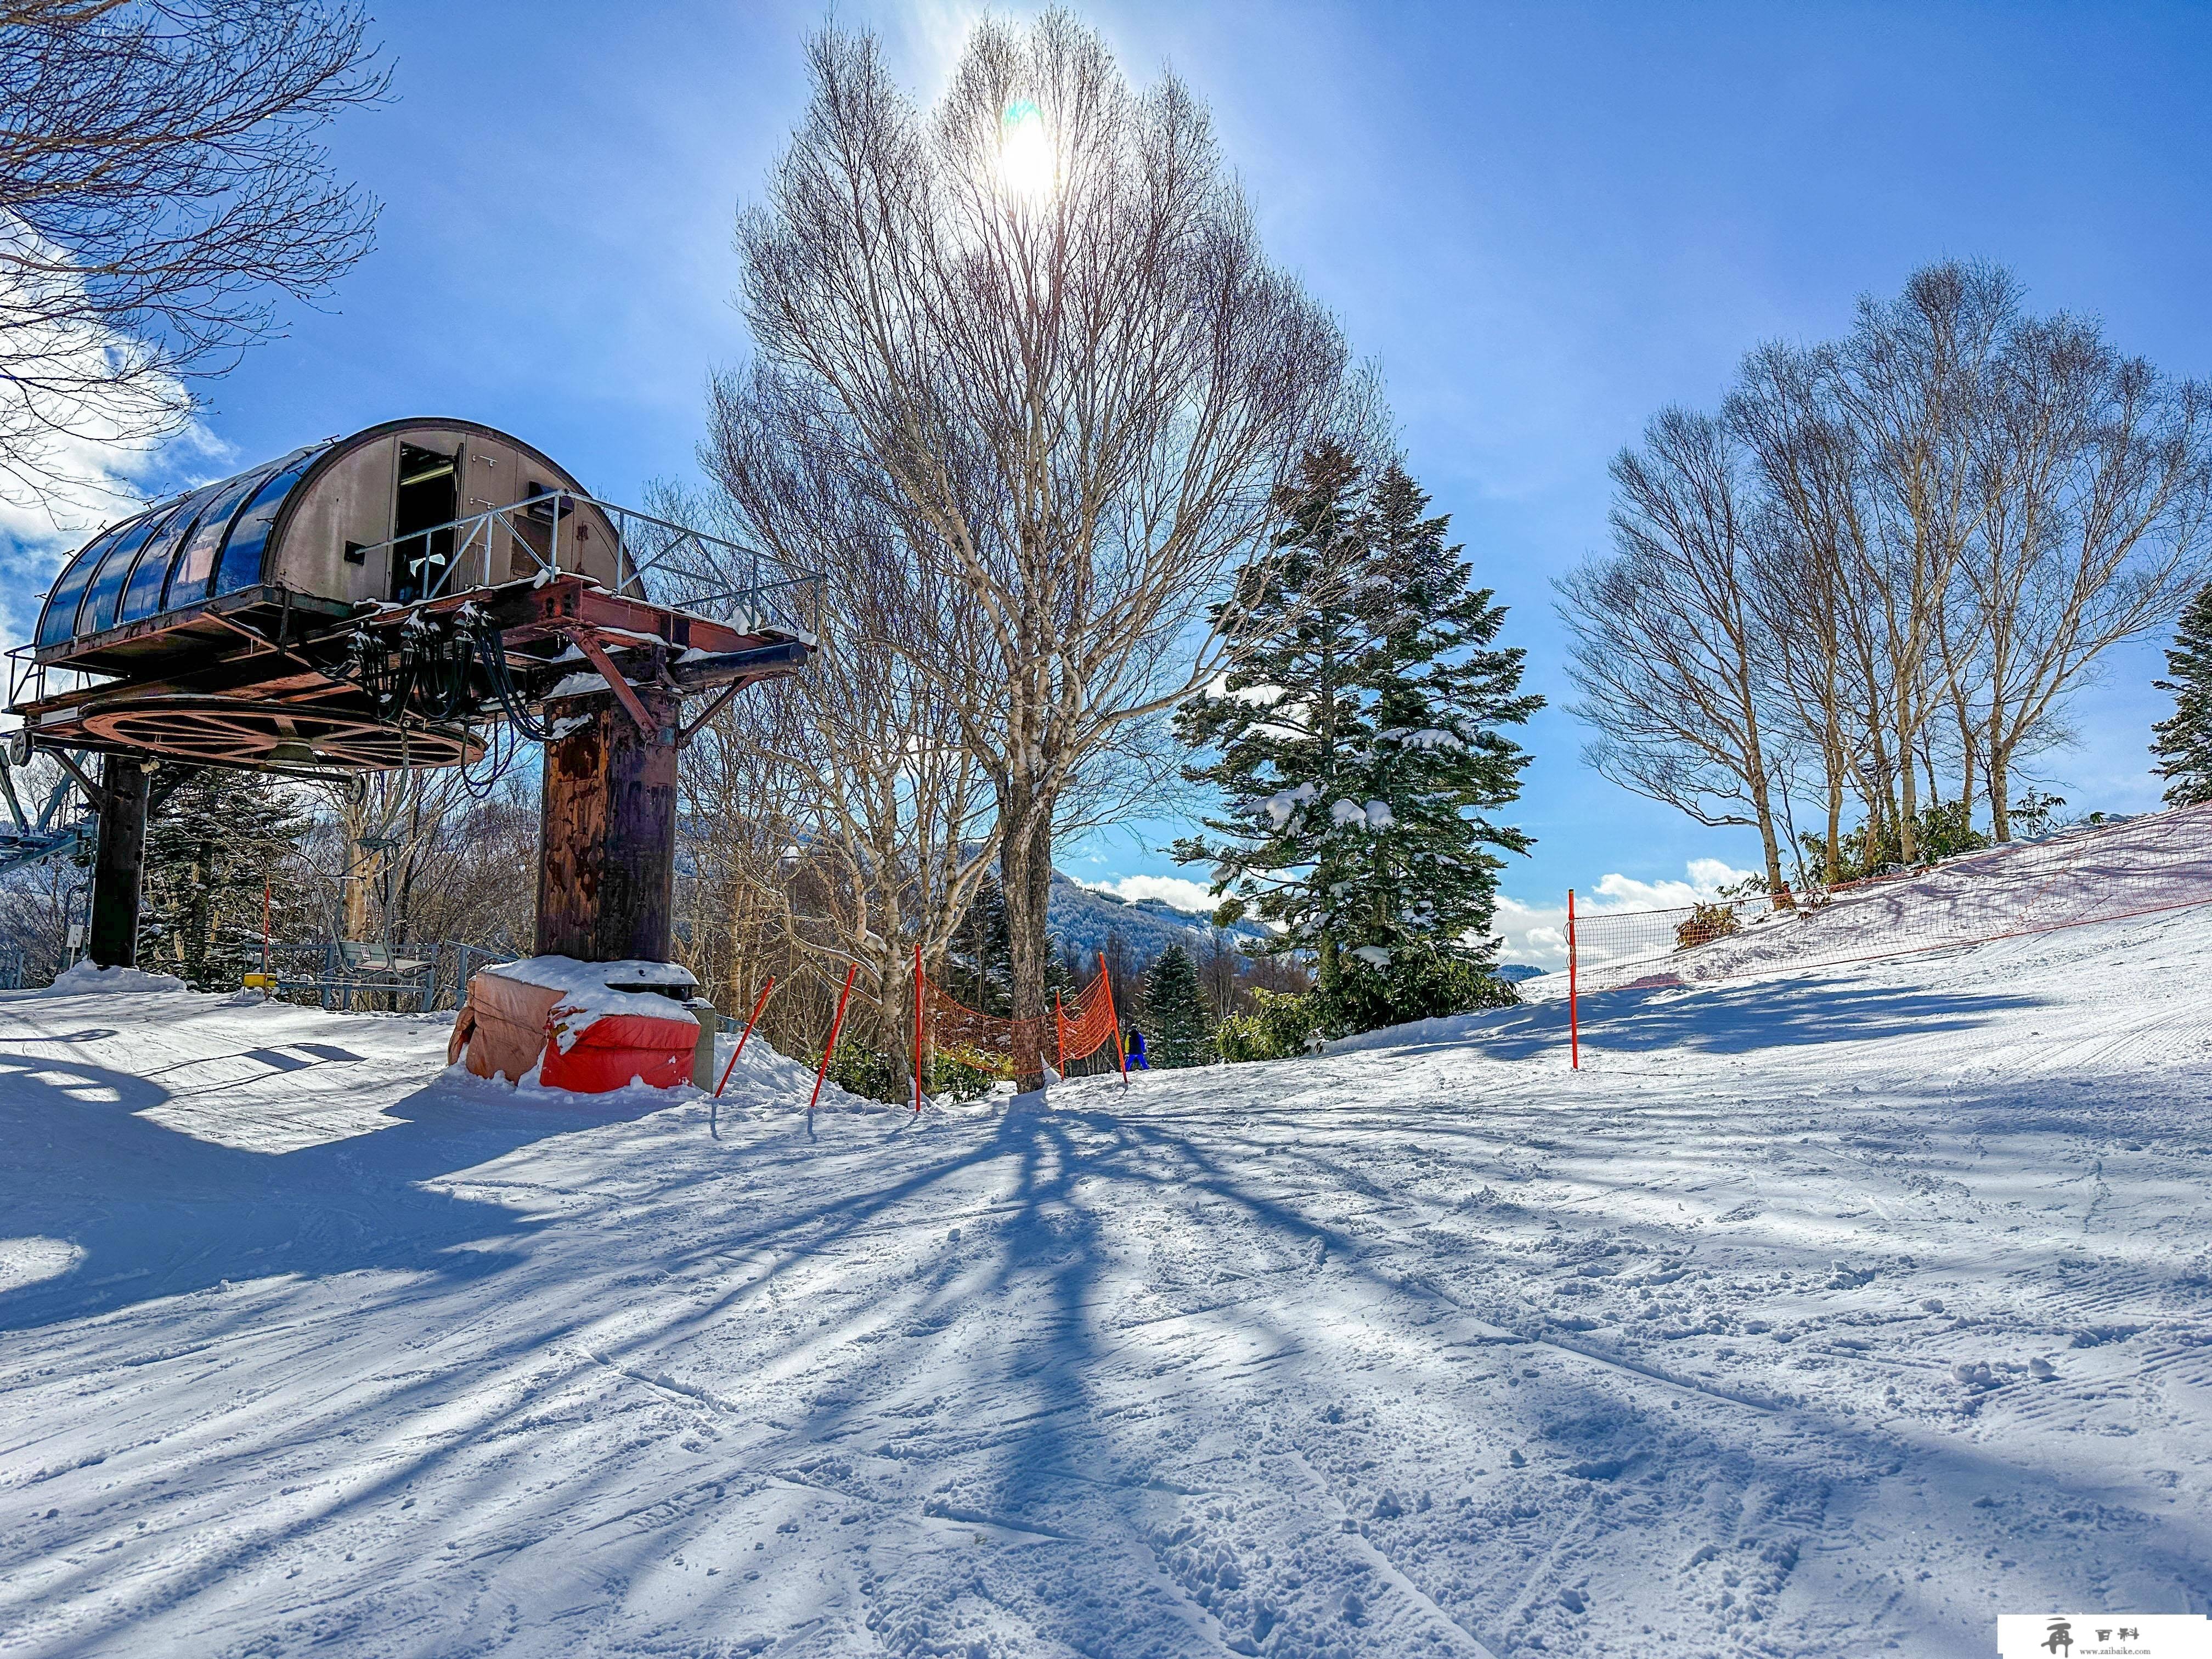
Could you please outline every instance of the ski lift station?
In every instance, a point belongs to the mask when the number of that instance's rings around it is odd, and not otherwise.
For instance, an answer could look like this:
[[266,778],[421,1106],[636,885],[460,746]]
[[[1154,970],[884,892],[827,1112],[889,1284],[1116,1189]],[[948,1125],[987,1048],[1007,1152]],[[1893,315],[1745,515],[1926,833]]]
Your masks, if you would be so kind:
[[[318,442],[167,501],[102,530],[68,559],[46,598],[33,642],[11,653],[10,710],[21,722],[10,759],[51,752],[71,775],[99,819],[88,953],[100,966],[132,966],[149,775],[175,762],[320,776],[474,763],[496,721],[544,744],[544,801],[536,951],[583,962],[665,961],[671,956],[677,758],[688,737],[744,685],[805,666],[818,614],[820,573],[789,570],[735,543],[591,496],[572,472],[522,440],[464,419],[408,419]],[[16,807],[18,842],[38,842]]]

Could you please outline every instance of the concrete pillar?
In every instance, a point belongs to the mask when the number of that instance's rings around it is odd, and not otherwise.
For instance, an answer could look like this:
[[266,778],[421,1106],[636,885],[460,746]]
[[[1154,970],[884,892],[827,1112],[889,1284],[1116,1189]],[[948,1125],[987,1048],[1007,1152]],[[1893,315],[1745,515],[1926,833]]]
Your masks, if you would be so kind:
[[88,958],[100,967],[135,967],[148,811],[149,777],[144,761],[140,757],[110,753],[105,759],[87,945]]
[[677,817],[678,699],[652,686],[637,687],[655,729],[642,732],[630,713],[611,696],[550,701],[544,714],[560,726],[575,725],[544,750],[542,835],[535,947],[538,954],[558,954],[585,961],[668,960],[672,950],[673,875]]

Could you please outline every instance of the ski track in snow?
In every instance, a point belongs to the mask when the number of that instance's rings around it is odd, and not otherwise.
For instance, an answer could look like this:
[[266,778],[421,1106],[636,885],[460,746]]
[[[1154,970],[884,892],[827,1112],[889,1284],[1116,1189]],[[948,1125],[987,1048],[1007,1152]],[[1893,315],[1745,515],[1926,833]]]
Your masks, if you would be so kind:
[[1045,1655],[1972,1654],[1992,1650],[1999,1610],[2207,1611],[2212,1583],[2212,1123],[2205,1115],[2212,912],[2185,912],[1846,971],[1589,999],[1582,1074],[1565,1070],[1562,1008],[1543,1001],[1456,1024],[1450,1041],[1387,1040],[1316,1060],[1065,1084],[1047,1109],[799,1112],[811,1075],[752,1049],[721,1106],[646,1091],[592,1103],[440,1077],[446,1021],[253,1006],[182,993],[0,997],[0,1655]]

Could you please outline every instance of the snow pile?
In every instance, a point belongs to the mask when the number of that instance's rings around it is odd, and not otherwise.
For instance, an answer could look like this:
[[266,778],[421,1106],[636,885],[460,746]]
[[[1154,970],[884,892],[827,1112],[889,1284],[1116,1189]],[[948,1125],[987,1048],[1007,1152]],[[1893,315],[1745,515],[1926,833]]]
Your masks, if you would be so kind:
[[489,965],[480,971],[560,994],[549,1015],[553,1038],[562,1054],[570,1052],[584,1030],[610,1015],[627,1015],[697,1026],[697,1019],[680,1000],[639,987],[665,986],[687,992],[696,988],[696,978],[681,964],[631,959],[592,963],[560,955],[545,955]]
[[147,972],[131,968],[98,966],[88,959],[77,963],[60,974],[43,994],[70,995],[75,994],[181,991],[187,988],[184,981],[173,975]]
[[559,1006],[597,1017],[622,1013],[659,1018],[677,1018],[696,1024],[683,1003],[657,991],[635,988],[647,986],[662,986],[689,991],[698,983],[690,970],[677,963],[637,960],[588,963],[559,955],[546,955],[487,965],[481,971],[562,993]]
[[1532,1002],[1298,1061],[1064,1082],[1045,1108],[987,1102],[970,1112],[803,1111],[813,1073],[751,1040],[726,1094],[538,1099],[437,1079],[445,1020],[233,1006],[186,993],[0,998],[0,1622],[9,1656],[240,1652],[1013,1656],[1935,1655],[1990,1653],[2002,1611],[2203,1612],[2212,1567],[2203,1492],[2212,1473],[2211,912],[2185,911],[1837,972],[1590,999],[1579,1075],[1565,1069],[1565,1007]]
[[[803,1109],[815,1088],[815,1066],[787,1057],[773,1048],[757,1031],[748,1040],[732,1070],[731,1061],[738,1037],[726,1032],[716,1037],[714,1075],[718,1083],[727,1073],[728,1080],[723,1091],[722,1109],[727,1111],[734,1101],[763,1119],[786,1118],[793,1103]],[[823,1079],[817,1110],[872,1114],[908,1109],[850,1094],[834,1082]]]

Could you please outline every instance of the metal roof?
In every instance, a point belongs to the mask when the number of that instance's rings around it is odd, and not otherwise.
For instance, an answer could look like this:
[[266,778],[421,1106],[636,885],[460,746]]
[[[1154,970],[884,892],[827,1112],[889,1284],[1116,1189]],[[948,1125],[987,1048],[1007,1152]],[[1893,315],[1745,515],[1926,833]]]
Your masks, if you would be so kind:
[[256,585],[262,580],[263,560],[270,528],[285,500],[314,462],[337,444],[331,439],[168,500],[103,531],[70,557],[50,590],[37,627],[35,645],[44,648]]

